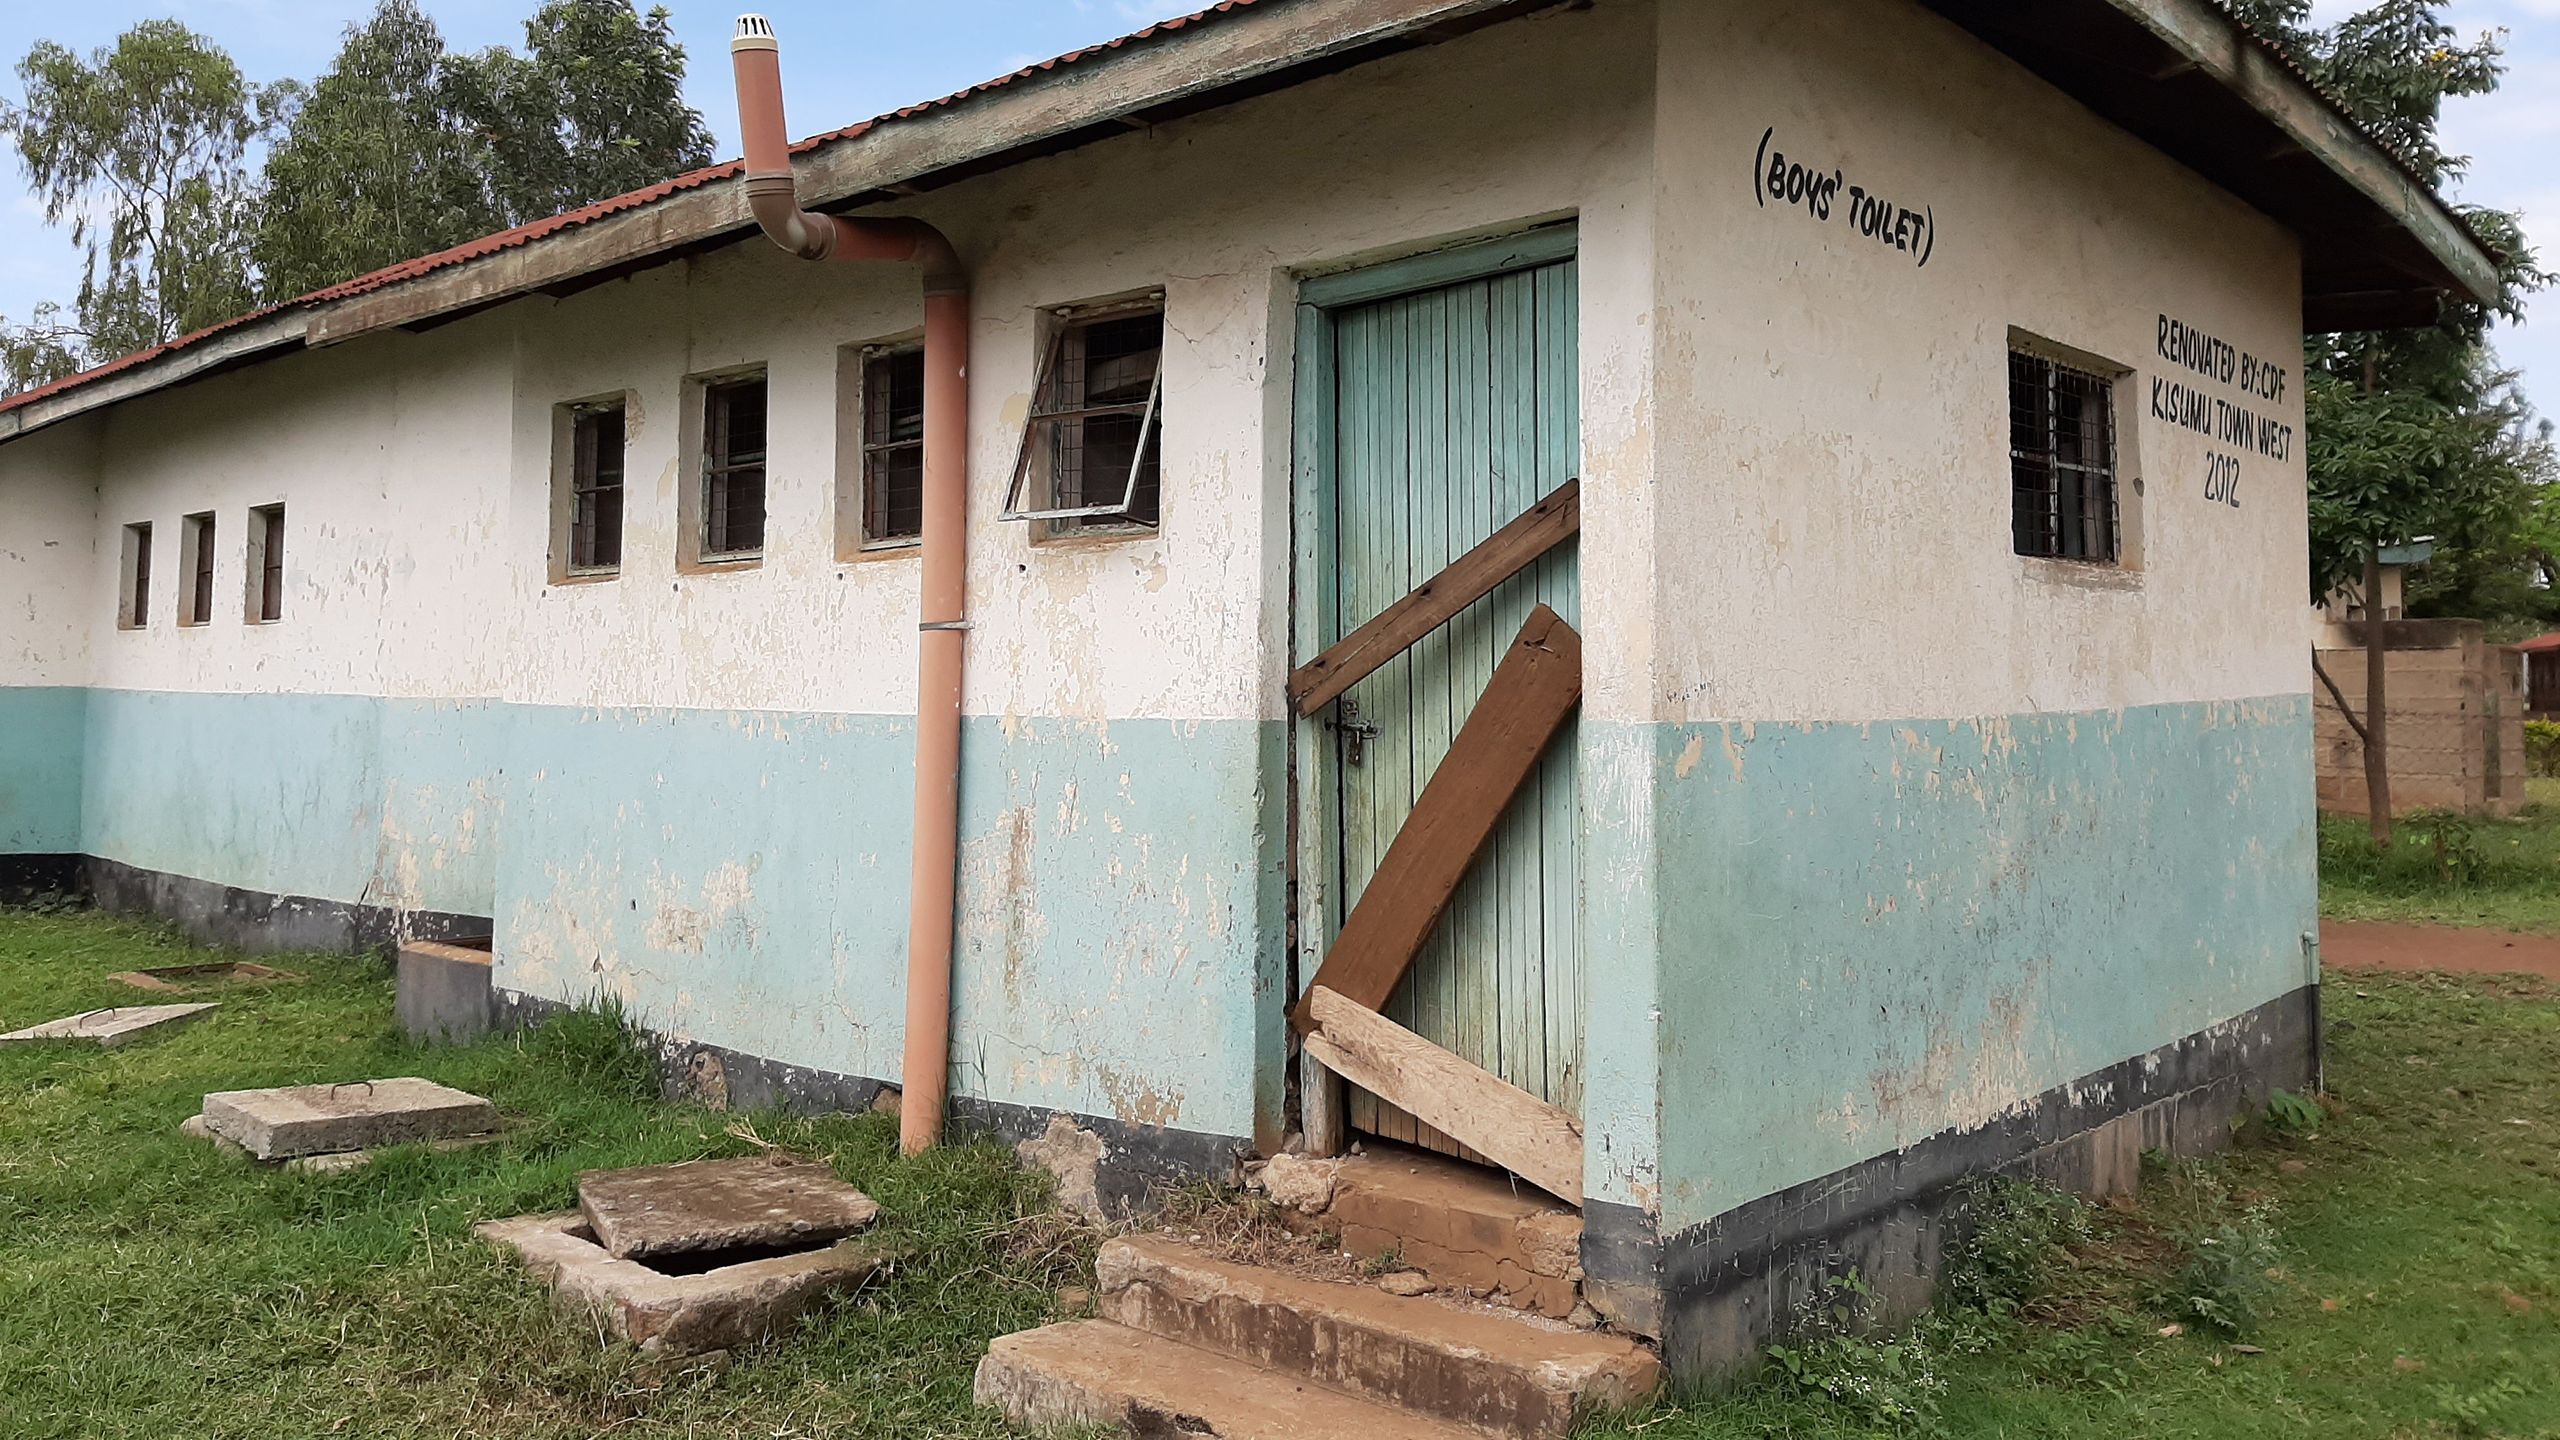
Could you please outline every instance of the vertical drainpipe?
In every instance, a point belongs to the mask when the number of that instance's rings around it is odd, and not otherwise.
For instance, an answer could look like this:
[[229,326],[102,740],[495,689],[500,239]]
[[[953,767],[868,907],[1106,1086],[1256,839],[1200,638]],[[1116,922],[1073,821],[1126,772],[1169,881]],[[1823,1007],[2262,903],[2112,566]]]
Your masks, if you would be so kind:
[[914,1154],[938,1141],[947,1099],[956,885],[958,776],[965,618],[965,534],[967,487],[967,352],[970,306],[967,278],[949,241],[929,224],[906,218],[852,219],[803,211],[798,204],[784,121],[776,38],[765,16],[741,15],[731,46],[745,156],[745,191],[760,228],[779,246],[807,260],[918,262],[923,271],[924,347],[922,546],[914,808],[901,1112],[901,1150]]

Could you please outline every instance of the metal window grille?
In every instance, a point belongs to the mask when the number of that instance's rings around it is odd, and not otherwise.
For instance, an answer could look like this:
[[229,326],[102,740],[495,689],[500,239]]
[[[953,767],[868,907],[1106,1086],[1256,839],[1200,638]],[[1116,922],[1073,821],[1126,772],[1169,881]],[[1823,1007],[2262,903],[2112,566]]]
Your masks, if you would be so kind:
[[279,504],[257,508],[252,512],[258,535],[258,569],[255,577],[256,619],[264,623],[281,619],[284,584],[285,508]]
[[136,628],[147,626],[150,602],[150,580],[152,565],[152,525],[147,522],[137,522],[127,527],[132,539],[132,571],[129,577],[129,625]]
[[591,573],[617,570],[622,557],[626,431],[626,407],[616,403],[582,408],[573,413],[570,503],[570,566],[573,571]]
[[1038,382],[1004,518],[1049,520],[1062,529],[1157,524],[1160,508],[1160,432],[1162,311],[1098,316],[1066,323],[1056,334]]
[[191,548],[191,570],[187,612],[184,618],[189,625],[203,625],[210,619],[213,607],[216,531],[215,516],[209,512],[188,517],[188,541]]
[[863,537],[866,542],[898,542],[920,538],[922,527],[923,413],[924,357],[920,349],[909,348],[869,354],[864,361],[862,465],[863,489]]
[[2014,350],[2009,357],[2010,423],[2014,548],[2021,555],[2110,563],[2119,556],[2114,417],[2111,379]]
[[758,377],[706,386],[706,458],[702,513],[702,556],[707,559],[751,556],[762,552],[765,536],[767,396],[765,379]]

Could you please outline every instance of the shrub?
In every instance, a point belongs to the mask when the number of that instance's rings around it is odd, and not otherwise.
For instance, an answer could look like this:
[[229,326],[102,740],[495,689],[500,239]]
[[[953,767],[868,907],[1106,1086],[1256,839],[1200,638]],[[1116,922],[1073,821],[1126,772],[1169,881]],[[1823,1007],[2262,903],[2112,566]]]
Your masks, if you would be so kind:
[[2528,774],[2543,777],[2560,777],[2560,720],[2544,719],[2527,719],[2524,724]]
[[1862,1313],[1873,1292],[1855,1272],[1827,1279],[1824,1292],[1797,1312],[1789,1343],[1770,1345],[1763,1370],[1771,1387],[1789,1398],[1814,1402],[1834,1410],[1842,1421],[1860,1429],[1891,1434],[1934,1434],[1947,1381],[1939,1371],[1933,1341],[1939,1329],[1925,1323],[1896,1338],[1866,1335]]
[[1942,1293],[1947,1304],[1999,1317],[2047,1292],[2068,1246],[2091,1237],[2090,1207],[2070,1195],[2031,1182],[1995,1177],[1976,1182],[1967,1195],[1967,1226],[1942,1279]]

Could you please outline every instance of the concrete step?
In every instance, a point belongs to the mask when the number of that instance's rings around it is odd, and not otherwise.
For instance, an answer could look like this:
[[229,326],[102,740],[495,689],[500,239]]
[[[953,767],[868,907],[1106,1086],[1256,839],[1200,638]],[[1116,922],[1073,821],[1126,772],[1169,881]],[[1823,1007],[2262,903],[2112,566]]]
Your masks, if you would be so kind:
[[1103,1320],[1085,1320],[998,1337],[976,1373],[976,1402],[1001,1410],[1012,1423],[1037,1433],[1072,1425],[1110,1425],[1142,1440],[1487,1440],[1482,1433],[1408,1413]]
[[1562,1439],[1589,1408],[1632,1404],[1652,1394],[1661,1381],[1660,1364],[1651,1351],[1627,1339],[1484,1306],[1389,1294],[1372,1285],[1313,1279],[1226,1260],[1169,1237],[1149,1235],[1112,1240],[1097,1260],[1097,1301],[1105,1319],[1419,1414],[1531,1440]]
[[1544,1193],[1494,1171],[1435,1154],[1372,1141],[1364,1154],[1339,1161],[1329,1209],[1317,1216],[1290,1215],[1290,1224],[1304,1232],[1333,1232],[1349,1252],[1367,1259],[1388,1253],[1441,1284],[1506,1294],[1524,1310],[1559,1319],[1571,1313],[1579,1300],[1581,1215]]

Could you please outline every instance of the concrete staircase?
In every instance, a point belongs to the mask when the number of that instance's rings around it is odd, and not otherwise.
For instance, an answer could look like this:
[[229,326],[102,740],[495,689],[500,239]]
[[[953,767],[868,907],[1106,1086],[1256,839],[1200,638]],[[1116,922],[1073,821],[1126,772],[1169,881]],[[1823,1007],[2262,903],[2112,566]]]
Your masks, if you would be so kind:
[[1489,1436],[1561,1440],[1589,1407],[1631,1404],[1653,1393],[1661,1374],[1654,1354],[1632,1341],[1484,1304],[1390,1294],[1371,1284],[1313,1278],[1232,1261],[1170,1237],[1151,1235],[1109,1241],[1097,1261],[1097,1317],[998,1338],[977,1373],[976,1398],[1033,1431],[1080,1423],[1116,1426],[1137,1437],[1217,1437],[1221,1440],[1485,1440]]

